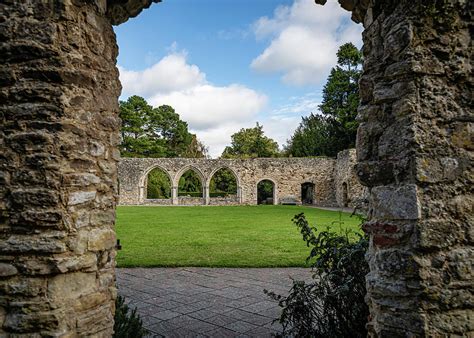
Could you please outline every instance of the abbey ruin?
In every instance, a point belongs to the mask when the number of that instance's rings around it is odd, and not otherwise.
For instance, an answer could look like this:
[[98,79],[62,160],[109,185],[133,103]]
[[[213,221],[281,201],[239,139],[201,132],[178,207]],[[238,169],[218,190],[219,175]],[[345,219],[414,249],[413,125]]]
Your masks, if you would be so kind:
[[[122,158],[119,164],[119,204],[128,205],[156,204],[167,205],[222,205],[257,204],[257,186],[260,181],[267,180],[273,183],[273,204],[285,203],[285,198],[297,204],[303,204],[302,188],[305,184],[311,186],[312,196],[310,204],[321,206],[357,207],[362,203],[366,195],[362,185],[358,182],[354,167],[355,163],[355,149],[340,152],[337,159],[327,158],[267,158],[245,159],[214,159],[176,158]],[[146,198],[147,174],[154,168],[159,168],[166,173],[171,183],[172,193],[169,199],[152,200]],[[229,169],[235,177],[237,182],[237,194],[228,198],[210,196],[210,182],[214,174],[221,168]],[[192,170],[197,173],[203,187],[203,197],[192,197],[178,196],[178,181],[186,170]]]
[[[119,128],[118,99],[121,90],[116,63],[118,49],[112,25],[119,25],[151,5],[154,0],[8,0],[0,3],[0,275],[0,336],[85,336],[108,337],[112,335],[115,291],[115,209],[118,199]],[[370,237],[369,260],[370,272],[366,277],[370,310],[369,331],[372,336],[394,337],[417,336],[472,336],[474,332],[473,307],[474,215],[473,180],[474,123],[472,115],[472,38],[473,16],[472,0],[338,0],[351,13],[354,21],[364,25],[364,71],[361,79],[356,174],[369,191],[369,218],[363,228]]]

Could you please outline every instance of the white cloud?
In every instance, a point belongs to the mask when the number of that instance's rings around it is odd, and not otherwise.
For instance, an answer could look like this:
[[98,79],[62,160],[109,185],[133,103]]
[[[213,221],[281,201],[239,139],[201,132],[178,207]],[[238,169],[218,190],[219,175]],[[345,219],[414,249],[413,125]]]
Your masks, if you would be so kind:
[[149,101],[152,105],[157,106],[163,104],[169,104],[180,114],[183,120],[187,121],[192,128],[196,130],[205,130],[225,123],[231,121],[238,124],[250,120],[263,109],[266,104],[267,100],[266,96],[244,86],[233,84],[223,87],[219,87],[208,84],[198,85],[188,90],[174,91],[167,94],[158,94],[150,98]]
[[142,71],[130,71],[119,66],[120,77],[123,87],[123,95],[127,96],[136,94],[147,97],[159,92],[169,92],[177,90],[182,90],[192,88],[198,85],[206,83],[206,77],[196,65],[190,65],[186,63],[186,52],[172,52],[150,67]]
[[254,32],[257,39],[271,38],[269,46],[258,56],[252,61],[251,66],[255,70],[266,73],[281,73],[283,82],[294,85],[319,84],[326,79],[330,69],[337,61],[336,54],[338,47],[346,42],[354,42],[357,46],[361,46],[361,38],[362,26],[350,22],[350,14],[342,9],[336,1],[329,2],[324,6],[317,6],[313,0],[295,0],[292,6],[279,6],[274,12],[273,18],[263,17],[257,20],[254,25]]
[[169,54],[147,69],[140,71],[131,71],[119,66],[120,78],[123,88],[122,97],[127,97],[131,95],[139,95],[145,97],[152,106],[159,106],[165,104],[172,106],[184,121],[188,122],[191,131],[197,134],[199,139],[210,147],[211,156],[219,156],[225,145],[230,144],[230,135],[245,125],[250,126],[255,123],[256,117],[267,106],[267,97],[263,94],[245,86],[237,84],[231,84],[224,86],[215,86],[206,80],[206,74],[200,70],[198,66],[187,63],[186,52],[177,52],[175,44],[168,50]]

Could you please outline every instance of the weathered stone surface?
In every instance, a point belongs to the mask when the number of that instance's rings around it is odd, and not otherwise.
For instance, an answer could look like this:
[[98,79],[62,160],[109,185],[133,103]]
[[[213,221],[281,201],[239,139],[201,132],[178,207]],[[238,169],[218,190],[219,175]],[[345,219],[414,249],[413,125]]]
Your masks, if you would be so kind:
[[[335,194],[336,186],[335,180],[337,159],[327,158],[268,158],[246,159],[197,159],[175,158],[123,158],[119,164],[120,204],[173,204],[194,205],[209,204],[213,205],[222,204],[257,204],[257,184],[262,180],[267,179],[272,181],[275,186],[274,204],[278,204],[280,199],[287,196],[295,196],[297,203],[301,203],[301,185],[306,182],[315,184],[313,200],[315,205],[328,206],[336,206]],[[204,198],[180,196],[178,199],[176,191],[172,200],[146,200],[146,191],[147,175],[154,168],[160,168],[169,176],[172,187],[177,187],[180,177],[186,170],[191,169],[197,173],[203,183]],[[227,199],[209,197],[209,187],[212,177],[217,170],[223,168],[227,168],[233,172],[237,181],[237,196],[232,196]],[[353,149],[341,162],[337,170],[339,176],[349,177],[352,190],[351,197],[354,201],[362,188],[353,174],[353,166],[355,162],[355,157]]]
[[361,96],[358,118],[360,124],[357,140],[357,173],[362,183],[370,188],[369,220],[363,227],[371,238],[368,256],[370,273],[367,277],[367,299],[371,312],[369,327],[370,336],[430,336],[473,335],[473,312],[472,297],[472,276],[466,272],[473,266],[469,255],[473,231],[472,203],[473,167],[471,88],[473,81],[471,66],[466,65],[472,57],[472,50],[468,41],[472,41],[472,7],[465,1],[376,1],[370,1],[367,10],[361,1],[339,1],[353,10],[353,19],[364,23],[364,69],[360,84]]
[[0,263],[0,277],[8,277],[16,275],[18,272],[17,268],[13,265],[4,263]]
[[[115,62],[117,54],[114,32],[106,15],[107,0],[81,1],[27,1],[4,1],[0,5],[0,178],[0,258],[3,275],[0,281],[0,305],[5,313],[0,321],[0,336],[79,336],[81,331],[93,335],[111,336],[113,326],[112,317],[115,292],[112,279],[107,286],[97,283],[104,268],[109,276],[114,266],[99,263],[97,253],[88,250],[88,243],[97,242],[89,230],[98,227],[113,232],[113,211],[116,201],[117,157],[113,158],[119,138],[118,99],[120,88]],[[84,318],[84,313],[94,310],[98,318],[107,318],[96,331],[91,327],[85,328],[78,325],[79,318]],[[94,309],[74,309],[75,300],[68,297],[101,293],[95,305],[92,301],[88,303]],[[115,251],[112,245],[108,244],[102,250]],[[108,251],[103,256],[116,257]],[[81,278],[84,272],[91,278]],[[60,278],[68,280],[59,284]]]

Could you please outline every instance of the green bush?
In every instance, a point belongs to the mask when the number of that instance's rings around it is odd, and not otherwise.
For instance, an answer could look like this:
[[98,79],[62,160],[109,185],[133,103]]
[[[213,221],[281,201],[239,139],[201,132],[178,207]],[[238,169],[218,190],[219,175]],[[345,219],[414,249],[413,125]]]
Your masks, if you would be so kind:
[[316,228],[309,225],[303,213],[301,213],[292,218],[302,235],[303,239],[311,250],[309,257],[307,258],[314,270],[313,281],[307,284],[303,281],[293,281],[292,289],[286,297],[264,290],[268,295],[279,302],[279,306],[282,307],[282,313],[278,321],[282,324],[283,330],[278,336],[285,337],[289,336],[304,337],[367,337],[366,327],[369,311],[364,299],[366,294],[365,277],[369,270],[365,257],[368,246],[368,241],[366,237],[346,231],[343,235],[327,230],[318,233]]
[[113,337],[118,338],[138,338],[145,337],[149,332],[143,326],[142,321],[136,311],[137,311],[135,307],[129,314],[129,307],[125,303],[124,297],[118,296],[116,300],[116,308],[114,320],[114,332]]

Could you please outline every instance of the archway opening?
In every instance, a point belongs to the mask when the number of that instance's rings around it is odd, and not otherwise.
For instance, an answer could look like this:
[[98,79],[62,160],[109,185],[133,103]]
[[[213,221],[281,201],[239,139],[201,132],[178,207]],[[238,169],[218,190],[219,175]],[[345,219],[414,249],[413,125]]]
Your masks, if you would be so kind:
[[203,199],[203,185],[202,180],[200,176],[194,169],[189,169],[183,173],[180,178],[178,182],[178,196],[181,202],[187,203],[186,201],[190,202],[196,199]]
[[314,202],[315,184],[311,182],[306,182],[301,185],[301,200],[302,204],[306,205],[310,205],[314,204]]
[[265,179],[265,180],[260,181],[257,185],[257,204],[262,205],[271,205],[275,204],[275,183],[270,180]]
[[157,167],[153,169],[149,172],[147,176],[146,189],[146,200],[167,200],[171,199],[171,187],[172,189],[171,181],[168,174],[162,169]]
[[221,204],[238,203],[238,187],[237,178],[233,171],[227,168],[221,168],[213,174],[211,179],[209,183],[209,190],[210,204]]
[[348,207],[349,200],[348,199],[348,186],[346,182],[343,182],[342,185],[342,201],[343,207]]

